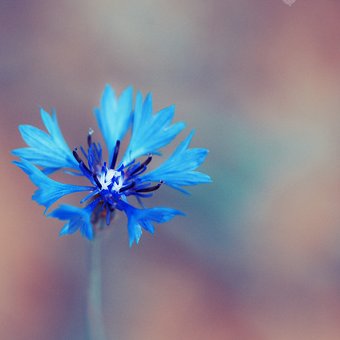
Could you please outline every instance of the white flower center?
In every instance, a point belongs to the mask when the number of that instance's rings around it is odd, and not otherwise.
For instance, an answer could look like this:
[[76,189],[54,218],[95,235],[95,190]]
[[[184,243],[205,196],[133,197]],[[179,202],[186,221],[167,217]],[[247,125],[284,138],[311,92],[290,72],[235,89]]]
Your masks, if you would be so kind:
[[121,172],[112,169],[108,169],[106,173],[102,172],[99,177],[98,175],[97,177],[102,187],[102,190],[108,190],[108,188],[113,182],[113,186],[112,188],[113,190],[118,192],[123,185],[123,177]]

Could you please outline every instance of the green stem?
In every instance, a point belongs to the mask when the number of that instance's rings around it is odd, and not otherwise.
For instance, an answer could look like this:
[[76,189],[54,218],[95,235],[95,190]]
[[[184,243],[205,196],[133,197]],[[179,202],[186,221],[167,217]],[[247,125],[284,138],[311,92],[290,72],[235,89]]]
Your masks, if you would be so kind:
[[89,283],[88,284],[88,322],[89,340],[106,340],[102,311],[102,280],[101,276],[102,272],[101,267],[101,243],[100,236],[96,235],[98,236],[91,242],[90,248],[91,246],[90,253],[91,253],[90,260]]

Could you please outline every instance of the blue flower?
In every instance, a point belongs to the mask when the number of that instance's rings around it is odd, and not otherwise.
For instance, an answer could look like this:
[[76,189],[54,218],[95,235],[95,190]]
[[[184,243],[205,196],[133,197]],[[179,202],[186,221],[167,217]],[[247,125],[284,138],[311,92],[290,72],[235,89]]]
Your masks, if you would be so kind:
[[[205,160],[208,150],[200,148],[189,148],[193,132],[176,148],[172,155],[157,168],[147,172],[154,155],[161,156],[160,149],[167,145],[185,128],[185,124],[181,122],[173,124],[174,106],[167,107],[154,114],[152,108],[152,97],[149,93],[145,98],[138,92],[133,106],[133,91],[131,87],[125,89],[118,98],[108,84],[104,90],[99,108],[94,113],[108,151],[108,161],[103,159],[102,145],[93,141],[93,129],[89,130],[86,148],[82,147],[71,150],[65,140],[59,127],[56,114],[50,115],[41,108],[41,117],[47,132],[29,125],[19,125],[19,130],[28,147],[12,150],[21,160],[12,162],[23,170],[38,188],[31,198],[46,208],[45,213],[53,204],[64,196],[77,192],[88,192],[80,202],[81,207],[63,204],[47,215],[66,222],[59,235],[72,234],[79,230],[81,234],[90,240],[94,238],[97,231],[110,224],[116,211],[121,211],[127,216],[127,226],[130,246],[139,242],[143,229],[153,234],[154,230],[153,223],[165,223],[177,215],[185,215],[177,210],[164,207],[145,208],[143,200],[153,195],[163,184],[185,193],[184,187],[212,181],[208,175],[196,171],[197,167]],[[60,171],[73,175],[81,176],[86,179],[87,185],[78,185],[61,183],[49,177],[51,173],[55,173]],[[123,156],[119,157],[121,142],[131,128],[131,139]],[[139,209],[130,203],[133,199],[140,204]]]
[[79,230],[80,230],[81,234],[91,240],[93,239],[94,235],[93,227],[91,221],[91,214],[93,210],[93,204],[90,204],[84,208],[74,207],[76,206],[62,204],[58,208],[51,212],[48,216],[57,218],[61,220],[68,220],[68,221],[61,230],[59,234],[61,236],[68,234],[72,234]]
[[[61,132],[58,123],[56,113],[52,113],[52,117],[45,111],[42,108],[40,112],[42,120],[48,132],[47,133],[31,125],[20,125],[19,130],[23,139],[29,147],[13,150],[13,154],[32,163],[43,167],[45,173],[50,173],[63,168],[72,168],[78,170],[78,164],[74,158],[71,151],[64,138]],[[54,157],[50,157],[52,153]]]

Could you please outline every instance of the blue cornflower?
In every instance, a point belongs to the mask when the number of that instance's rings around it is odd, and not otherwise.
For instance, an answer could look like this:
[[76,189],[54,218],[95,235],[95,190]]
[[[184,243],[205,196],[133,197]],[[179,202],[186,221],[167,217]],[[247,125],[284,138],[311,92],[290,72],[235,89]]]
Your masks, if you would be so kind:
[[[59,235],[72,234],[79,230],[87,239],[93,239],[97,229],[110,224],[116,210],[126,213],[130,247],[134,242],[138,243],[143,229],[153,233],[154,229],[152,222],[162,223],[168,221],[176,215],[185,215],[180,211],[164,207],[145,208],[142,200],[149,197],[164,184],[185,193],[182,187],[211,181],[209,176],[195,170],[205,160],[208,150],[199,148],[189,148],[193,132],[182,142],[168,159],[157,168],[146,173],[154,155],[161,155],[160,149],[171,142],[184,128],[185,124],[181,122],[173,124],[171,122],[174,115],[174,106],[167,107],[154,114],[152,112],[152,97],[150,93],[143,99],[142,94],[138,91],[133,108],[133,92],[131,87],[124,90],[118,98],[108,84],[104,90],[99,108],[94,113],[108,151],[108,161],[104,160],[101,144],[93,141],[93,130],[90,129],[87,138],[87,147],[74,148],[72,152],[62,134],[58,124],[56,113],[49,114],[41,108],[41,117],[47,132],[30,125],[19,125],[19,130],[27,147],[14,150],[13,154],[19,157],[20,161],[13,162],[24,171],[38,188],[32,197],[38,204],[45,206],[45,214],[51,205],[64,196],[76,192],[87,192],[86,196],[80,201],[81,207],[63,204],[47,215],[66,221]],[[73,176],[82,176],[86,178],[88,185],[83,186],[61,183],[49,177],[49,175],[61,170]],[[130,142],[120,162],[118,162],[121,142],[131,127]],[[139,209],[130,203],[134,197],[139,204]],[[142,156],[144,160],[137,160]]]

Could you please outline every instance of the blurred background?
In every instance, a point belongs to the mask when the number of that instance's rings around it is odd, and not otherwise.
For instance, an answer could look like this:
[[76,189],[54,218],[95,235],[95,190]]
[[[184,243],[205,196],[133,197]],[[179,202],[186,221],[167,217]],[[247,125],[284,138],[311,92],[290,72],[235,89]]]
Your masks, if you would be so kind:
[[110,83],[119,92],[130,84],[145,93],[152,90],[155,110],[176,103],[176,121],[186,121],[189,128],[176,140],[175,145],[194,127],[197,133],[191,145],[211,149],[207,161],[200,169],[212,176],[214,183],[192,188],[190,198],[165,188],[157,193],[157,203],[184,210],[188,215],[158,226],[155,235],[144,234],[139,245],[129,249],[125,219],[121,218],[103,237],[103,283],[105,326],[110,339],[151,340],[195,339],[250,340],[340,339],[340,159],[339,154],[340,132],[340,1],[298,0],[290,7],[281,0],[211,0],[164,1],[146,0],[123,1],[105,0],[90,1],[0,0],[0,88],[1,201],[0,276],[0,339],[87,339],[86,320],[86,293],[90,243],[77,234],[70,237],[58,238],[61,222],[43,217],[43,208],[31,200],[34,187],[23,173],[11,164],[10,149],[24,146],[16,127],[22,123],[40,126],[39,107],[56,108],[63,133],[71,147],[84,143],[89,126],[99,135],[91,109],[98,105],[105,83]]

